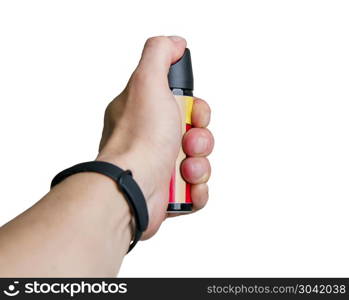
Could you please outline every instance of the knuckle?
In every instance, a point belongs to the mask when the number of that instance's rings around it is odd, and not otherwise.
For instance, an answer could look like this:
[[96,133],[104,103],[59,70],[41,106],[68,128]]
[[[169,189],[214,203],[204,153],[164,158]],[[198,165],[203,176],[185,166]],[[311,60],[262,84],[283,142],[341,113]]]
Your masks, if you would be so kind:
[[152,37],[147,39],[146,44],[146,46],[151,47],[167,47],[171,46],[171,42],[167,37],[163,36],[155,36],[157,37]]
[[132,76],[132,82],[137,83],[137,84],[146,82],[148,77],[147,72],[143,71],[141,68],[137,68],[134,72]]
[[107,116],[111,115],[112,108],[113,104],[113,102],[110,102],[105,109],[104,115],[106,116],[104,117],[109,117]]

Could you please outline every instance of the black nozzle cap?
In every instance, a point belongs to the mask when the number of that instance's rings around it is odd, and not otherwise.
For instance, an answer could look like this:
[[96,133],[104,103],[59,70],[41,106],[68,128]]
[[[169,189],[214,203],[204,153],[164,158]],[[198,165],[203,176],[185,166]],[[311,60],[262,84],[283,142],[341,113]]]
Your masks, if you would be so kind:
[[190,51],[187,47],[182,57],[175,63],[171,66],[168,75],[168,80],[170,89],[175,89],[173,88],[192,90],[194,89],[194,83],[192,66],[191,59]]

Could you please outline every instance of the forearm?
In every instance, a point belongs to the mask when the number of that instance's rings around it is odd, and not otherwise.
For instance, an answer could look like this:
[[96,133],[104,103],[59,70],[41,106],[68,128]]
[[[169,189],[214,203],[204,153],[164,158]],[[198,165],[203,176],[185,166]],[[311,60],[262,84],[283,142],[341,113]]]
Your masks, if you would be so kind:
[[0,277],[36,277],[57,277],[74,276],[79,277],[116,276],[131,239],[131,215],[129,207],[123,196],[118,190],[114,181],[103,175],[95,173],[79,173],[68,178],[54,188],[35,205],[13,220],[0,228]]

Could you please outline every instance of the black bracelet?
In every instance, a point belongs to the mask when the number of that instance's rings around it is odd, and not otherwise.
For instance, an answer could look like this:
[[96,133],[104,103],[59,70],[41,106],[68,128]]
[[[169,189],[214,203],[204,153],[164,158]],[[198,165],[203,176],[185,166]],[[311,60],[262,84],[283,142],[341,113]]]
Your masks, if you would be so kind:
[[51,188],[53,187],[69,176],[81,172],[95,172],[100,173],[109,177],[115,181],[126,199],[135,217],[135,229],[133,241],[130,245],[127,253],[131,251],[139,240],[142,234],[147,228],[149,219],[146,201],[140,188],[133,178],[130,170],[124,170],[110,163],[99,161],[92,161],[90,162],[81,163],[64,170],[56,175],[51,182]]

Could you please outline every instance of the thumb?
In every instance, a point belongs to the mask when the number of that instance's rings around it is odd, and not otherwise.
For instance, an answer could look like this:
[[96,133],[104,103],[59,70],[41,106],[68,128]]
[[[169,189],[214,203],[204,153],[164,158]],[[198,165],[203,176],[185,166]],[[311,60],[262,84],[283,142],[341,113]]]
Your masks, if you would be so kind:
[[186,45],[186,39],[176,36],[159,36],[157,37],[153,37],[148,39],[145,44],[139,64],[136,70],[140,72],[145,72],[160,79],[160,78],[167,79],[168,72],[171,65],[172,64],[181,58],[184,53]]

